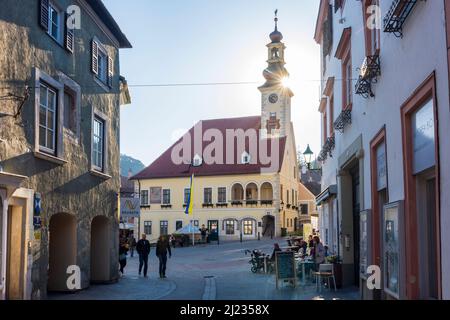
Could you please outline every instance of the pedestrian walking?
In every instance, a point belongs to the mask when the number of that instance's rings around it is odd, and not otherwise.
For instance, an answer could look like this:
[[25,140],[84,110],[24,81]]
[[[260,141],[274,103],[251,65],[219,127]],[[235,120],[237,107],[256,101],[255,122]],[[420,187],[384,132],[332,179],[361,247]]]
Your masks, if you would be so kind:
[[134,252],[136,248],[136,244],[137,244],[135,237],[132,235],[131,235],[129,240],[130,252],[130,256],[133,257],[134,257]]
[[207,230],[204,224],[203,224],[200,231],[201,231],[202,244],[203,243],[205,243],[206,236],[207,232]]
[[127,263],[127,259],[128,245],[125,240],[121,240],[119,247],[119,257],[120,271],[123,276],[124,273],[124,269]]
[[160,278],[166,278],[166,270],[167,258],[167,254],[169,254],[169,258],[171,258],[171,249],[168,241],[166,237],[162,236],[160,236],[157,242],[156,247],[156,255],[159,259],[159,270]]
[[142,238],[137,242],[136,246],[136,250],[139,256],[139,275],[141,275],[142,269],[143,266],[144,268],[144,277],[147,277],[148,265],[148,258],[150,251],[150,243],[146,238],[146,234],[142,234]]

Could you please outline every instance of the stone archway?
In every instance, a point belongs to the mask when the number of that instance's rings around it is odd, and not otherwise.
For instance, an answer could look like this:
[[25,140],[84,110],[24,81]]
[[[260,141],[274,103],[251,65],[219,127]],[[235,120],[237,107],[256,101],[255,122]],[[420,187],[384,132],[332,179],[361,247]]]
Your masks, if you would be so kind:
[[104,216],[97,216],[92,220],[91,227],[91,235],[90,250],[91,254],[90,261],[90,279],[92,283],[107,282],[111,280],[110,273],[110,245],[111,239],[110,222],[108,218]]
[[252,204],[254,203],[257,204],[258,198],[258,186],[256,185],[257,184],[252,182],[247,184],[245,192],[245,199],[248,205],[249,203]]
[[59,213],[51,216],[49,227],[49,263],[48,282],[47,291],[71,291],[67,287],[67,268],[72,265],[76,265],[77,245],[77,224],[75,216],[65,213]]
[[242,202],[244,199],[244,190],[241,184],[239,183],[234,183],[231,189],[231,198],[232,202]]
[[263,222],[262,227],[262,233],[264,237],[271,237],[271,238],[275,236],[275,217],[271,215],[267,215],[262,218]]

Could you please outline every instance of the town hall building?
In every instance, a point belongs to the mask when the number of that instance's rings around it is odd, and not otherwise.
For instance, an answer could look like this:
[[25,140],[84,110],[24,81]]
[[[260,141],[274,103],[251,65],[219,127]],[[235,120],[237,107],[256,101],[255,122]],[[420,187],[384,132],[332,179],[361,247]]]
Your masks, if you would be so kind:
[[[289,75],[285,67],[283,36],[277,26],[278,18],[275,18],[275,29],[270,35],[271,42],[267,45],[268,51],[268,67],[262,72],[266,81],[259,89],[262,96],[261,115],[247,117],[205,120],[199,122],[149,166],[131,178],[141,198],[141,215],[139,225],[140,234],[145,233],[150,241],[154,242],[161,235],[171,234],[190,223],[199,227],[205,225],[210,231],[217,230],[221,240],[248,239],[277,236],[300,231],[311,222],[311,215],[316,209],[313,195],[300,183],[299,170],[294,132],[291,117],[291,99],[294,93],[282,83]],[[185,212],[190,193],[190,181],[193,174],[193,214],[188,216]],[[178,155],[185,160],[180,163],[173,155]]]

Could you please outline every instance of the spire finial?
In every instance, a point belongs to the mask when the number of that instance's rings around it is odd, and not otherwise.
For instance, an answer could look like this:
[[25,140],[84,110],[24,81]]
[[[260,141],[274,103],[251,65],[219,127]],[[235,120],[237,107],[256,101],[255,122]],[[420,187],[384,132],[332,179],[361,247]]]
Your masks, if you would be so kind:
[[276,9],[275,12],[275,19],[274,17],[275,25],[275,30],[277,30],[277,25],[278,19],[277,15],[278,13],[278,9]]

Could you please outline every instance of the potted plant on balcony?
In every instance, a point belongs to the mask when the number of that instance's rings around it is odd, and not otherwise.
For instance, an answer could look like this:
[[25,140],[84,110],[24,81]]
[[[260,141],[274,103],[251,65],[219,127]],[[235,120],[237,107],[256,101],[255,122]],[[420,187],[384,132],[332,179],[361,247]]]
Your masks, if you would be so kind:
[[327,257],[326,258],[327,263],[333,264],[334,272],[336,283],[336,287],[338,288],[342,288],[342,261],[340,257],[336,255],[331,255]]

